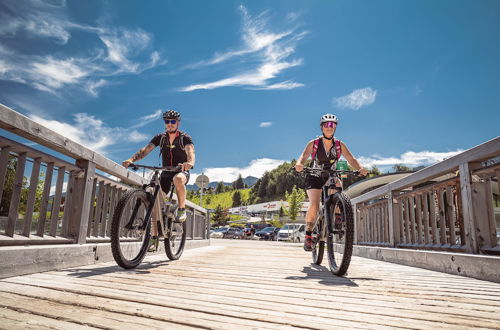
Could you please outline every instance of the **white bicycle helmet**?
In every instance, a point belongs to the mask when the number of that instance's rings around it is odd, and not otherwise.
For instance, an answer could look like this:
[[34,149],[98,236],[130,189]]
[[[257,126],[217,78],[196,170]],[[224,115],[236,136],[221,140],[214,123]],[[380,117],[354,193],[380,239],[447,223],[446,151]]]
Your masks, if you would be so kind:
[[338,122],[338,117],[332,114],[328,113],[326,114],[325,114],[321,117],[320,124],[321,125],[326,122],[334,122],[336,125]]

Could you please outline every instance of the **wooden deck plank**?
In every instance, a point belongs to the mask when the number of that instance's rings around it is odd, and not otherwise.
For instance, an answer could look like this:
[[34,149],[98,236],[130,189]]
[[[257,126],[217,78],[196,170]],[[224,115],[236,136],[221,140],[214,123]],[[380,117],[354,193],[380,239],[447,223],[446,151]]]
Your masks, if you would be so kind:
[[[58,305],[77,310],[77,320],[83,325],[111,328],[124,327],[119,322],[129,319],[131,327],[206,328],[234,329],[245,328],[303,328],[324,329],[347,328],[412,328],[417,329],[500,328],[500,284],[367,259],[354,257],[347,278],[334,277],[325,266],[312,267],[310,255],[302,250],[300,245],[274,242],[213,240],[211,246],[186,251],[180,260],[171,263],[162,255],[148,256],[138,270],[124,271],[112,262],[44,273],[8,278],[0,281],[0,301],[9,307],[5,310],[27,313],[50,309],[51,313],[37,316],[56,320],[60,312]],[[77,325],[74,319],[67,319],[68,324]],[[53,328],[64,328],[64,323]]]
[[[78,281],[83,285],[82,290],[88,287],[93,288],[97,293],[101,292],[101,288],[111,288],[132,294],[135,292],[156,295],[169,296],[169,300],[178,306],[185,304],[198,305],[203,308],[215,304],[215,308],[233,309],[238,310],[245,309],[247,313],[257,316],[262,308],[266,311],[287,312],[289,320],[294,319],[293,314],[301,314],[299,320],[294,320],[293,324],[300,325],[300,321],[315,322],[314,318],[309,321],[310,315],[320,315],[327,320],[331,318],[338,319],[342,314],[349,320],[351,316],[350,312],[361,313],[372,316],[372,321],[379,321],[379,315],[399,318],[402,312],[413,309],[412,318],[408,325],[417,327],[423,323],[412,324],[413,320],[441,322],[452,324],[472,326],[476,325],[491,326],[500,323],[500,316],[489,312],[476,311],[469,313],[462,308],[441,308],[434,306],[427,306],[427,310],[422,310],[417,304],[396,302],[391,304],[385,304],[378,301],[371,304],[367,312],[367,302],[363,303],[361,299],[347,299],[337,298],[328,302],[331,309],[324,309],[325,302],[315,298],[323,295],[316,293],[307,293],[307,303],[304,303],[304,295],[293,296],[271,288],[267,289],[267,293],[254,293],[241,291],[239,287],[229,291],[223,287],[217,289],[197,288],[184,289],[191,283],[176,283],[170,284],[157,279],[152,279],[145,285],[141,285],[132,279],[118,278],[104,282],[102,277],[98,280],[84,279],[72,279],[71,285]],[[49,279],[48,277],[37,276],[35,280],[38,285],[65,288],[58,279]],[[217,307],[222,302],[228,306]],[[189,299],[182,298],[187,292]],[[255,301],[259,301],[259,307],[255,306]],[[464,313],[469,318],[463,319]],[[325,326],[330,323],[322,321]]]
[[11,330],[16,329],[67,329],[69,330],[77,329],[98,329],[93,327],[69,322],[48,317],[38,315],[26,312],[23,312],[6,308],[0,308],[0,315],[2,320],[0,325],[0,329],[7,329]]
[[[102,329],[121,329],[129,327],[136,328],[141,328],[146,327],[150,328],[163,329],[169,326],[179,326],[185,328],[181,325],[168,322],[156,322],[147,318],[143,318],[132,315],[127,315],[123,313],[114,313],[94,308],[88,308],[81,305],[70,305],[60,302],[49,300],[46,297],[37,299],[36,294],[28,296],[21,288],[18,293],[2,291],[2,304],[7,305],[12,308],[47,318],[51,318],[65,321],[70,329],[80,326],[85,326]],[[0,315],[3,315],[3,310],[0,310]],[[30,290],[37,291],[30,287]]]

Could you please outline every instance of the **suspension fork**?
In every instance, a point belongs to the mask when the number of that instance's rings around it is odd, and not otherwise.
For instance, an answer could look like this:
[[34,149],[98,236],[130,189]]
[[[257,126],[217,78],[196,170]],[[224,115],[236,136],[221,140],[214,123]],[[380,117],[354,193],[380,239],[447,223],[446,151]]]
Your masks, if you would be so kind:
[[334,228],[333,227],[333,223],[332,219],[334,219],[334,215],[332,212],[332,206],[336,194],[332,195],[328,195],[328,188],[324,188],[323,191],[325,203],[324,201],[324,210],[325,218],[327,233],[329,235],[333,232]]
[[148,195],[150,198],[150,206],[147,211],[146,214],[145,218],[141,227],[139,227],[143,230],[144,230],[148,227],[147,226],[151,220],[151,217],[153,210],[159,191],[160,187],[159,185],[155,185],[154,191],[152,195],[152,197],[148,193]]

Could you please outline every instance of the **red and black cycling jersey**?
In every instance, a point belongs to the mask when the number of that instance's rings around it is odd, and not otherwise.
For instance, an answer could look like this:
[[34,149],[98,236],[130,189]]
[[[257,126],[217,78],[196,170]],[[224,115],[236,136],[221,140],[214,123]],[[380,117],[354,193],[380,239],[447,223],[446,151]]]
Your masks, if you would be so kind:
[[193,144],[192,138],[187,134],[181,131],[177,131],[176,136],[172,144],[170,144],[170,139],[168,133],[164,132],[155,136],[151,139],[150,143],[156,146],[160,146],[160,150],[162,157],[162,166],[176,166],[187,161],[187,154],[185,150],[185,146],[189,144]]

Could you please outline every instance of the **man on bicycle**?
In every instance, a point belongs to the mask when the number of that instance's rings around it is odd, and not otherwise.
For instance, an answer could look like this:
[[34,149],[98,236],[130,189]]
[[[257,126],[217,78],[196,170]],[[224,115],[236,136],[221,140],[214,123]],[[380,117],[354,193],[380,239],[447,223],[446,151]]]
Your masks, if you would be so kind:
[[[152,138],[148,145],[141,149],[130,158],[121,163],[125,168],[129,167],[131,163],[137,162],[147,156],[155,147],[159,146],[162,159],[162,166],[180,166],[182,171],[177,173],[171,172],[162,172],[160,178],[160,184],[164,193],[168,195],[172,182],[174,183],[179,206],[176,219],[177,222],[184,222],[187,216],[185,208],[186,194],[186,190],[185,186],[189,180],[190,175],[189,170],[194,167],[195,161],[195,156],[194,145],[191,137],[187,134],[179,130],[181,116],[177,111],[169,110],[162,114],[166,130]],[[156,221],[152,221],[152,239],[157,247],[157,230]],[[153,209],[153,219],[156,220],[161,217],[158,202],[158,208]],[[161,198],[164,199],[165,194],[160,194]]]
[[[352,155],[348,148],[342,141],[335,139],[334,135],[338,122],[338,118],[332,114],[324,114],[320,120],[320,126],[323,136],[309,141],[302,154],[298,159],[294,169],[299,172],[303,171],[306,160],[311,156],[313,163],[312,167],[324,169],[335,169],[338,160],[342,154],[351,166],[358,170],[362,176],[369,174]],[[326,178],[312,174],[308,174],[306,178],[306,189],[310,205],[306,214],[306,233],[304,241],[304,251],[312,251],[314,245],[312,233],[314,223],[319,207],[321,196],[321,189],[326,183],[328,178]],[[337,181],[337,187],[342,188],[342,183]]]

